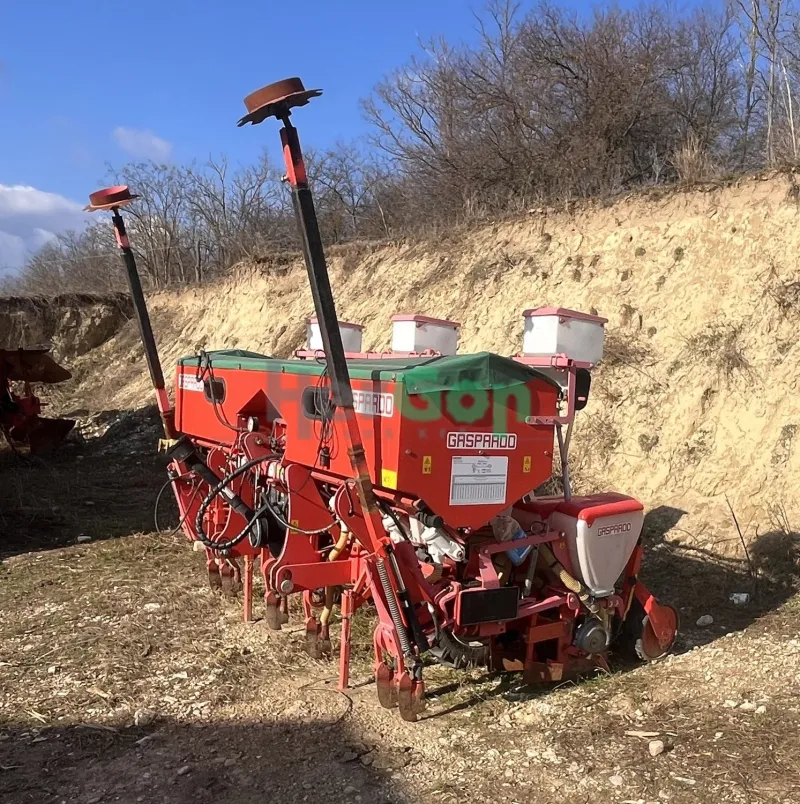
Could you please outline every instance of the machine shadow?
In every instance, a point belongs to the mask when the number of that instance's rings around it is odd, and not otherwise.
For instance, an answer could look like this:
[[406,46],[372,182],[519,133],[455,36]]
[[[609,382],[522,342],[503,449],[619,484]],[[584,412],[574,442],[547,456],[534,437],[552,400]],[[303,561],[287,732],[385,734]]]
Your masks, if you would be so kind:
[[0,776],[0,799],[6,804],[51,804],[63,801],[97,802],[114,801],[130,804],[143,801],[182,804],[207,801],[228,801],[244,804],[319,802],[334,803],[360,801],[382,804],[408,802],[402,791],[402,782],[390,777],[400,766],[384,771],[360,762],[362,754],[379,749],[365,746],[343,721],[324,721],[267,723],[231,721],[211,724],[187,724],[164,720],[145,727],[72,726],[39,728],[0,722],[2,769]]
[[[420,716],[420,721],[437,719],[449,715],[468,710],[482,702],[503,698],[511,703],[521,700],[530,700],[547,695],[560,685],[555,684],[531,686],[522,682],[520,674],[497,671],[490,671],[468,681],[457,682],[429,688],[426,693],[430,709]],[[443,703],[443,708],[438,708],[438,699],[460,692],[464,696],[453,703]],[[469,687],[488,683],[494,681],[498,682],[489,690],[484,689],[478,694],[469,694]]]
[[[743,629],[783,604],[800,588],[798,561],[800,557],[800,535],[789,531],[772,531],[761,534],[748,544],[749,560],[740,548],[738,556],[729,557],[666,537],[686,512],[676,508],[662,505],[646,514],[643,534],[645,557],[642,572],[643,580],[661,600],[676,607],[681,617],[680,636],[675,648],[678,652],[709,643],[729,632]],[[709,614],[713,619],[712,625],[701,627],[696,625],[698,618]],[[734,602],[733,595],[742,602]]]
[[[680,653],[708,644],[730,632],[742,630],[779,607],[800,590],[800,534],[790,531],[772,531],[759,535],[748,547],[752,569],[746,558],[729,558],[666,538],[687,512],[668,506],[660,506],[646,514],[643,532],[645,551],[642,578],[651,591],[663,602],[676,607],[680,617],[680,630],[673,652]],[[462,696],[457,702],[423,715],[423,719],[433,719],[467,709],[485,700],[503,698],[510,700],[529,699],[546,695],[560,685],[556,684],[536,686],[524,685],[519,674],[485,673],[468,681],[456,682],[427,690],[433,701],[460,692]],[[636,666],[617,661],[612,654],[611,669],[615,672],[626,672]],[[490,680],[498,682],[492,689],[469,695],[469,687],[487,684]],[[698,628],[696,621],[705,614],[713,616],[713,624]],[[743,593],[749,596],[746,604],[735,604],[730,595]]]
[[[123,537],[135,533],[152,531],[154,501],[166,477],[164,460],[156,451],[159,430],[157,413],[152,409],[133,412],[108,411],[99,415],[103,427],[102,417],[107,416],[112,423],[100,436],[75,434],[53,455],[43,458],[0,450],[0,560],[21,553],[61,548],[74,543],[82,537],[94,540]],[[172,499],[164,500],[162,516],[169,523],[173,517]]]

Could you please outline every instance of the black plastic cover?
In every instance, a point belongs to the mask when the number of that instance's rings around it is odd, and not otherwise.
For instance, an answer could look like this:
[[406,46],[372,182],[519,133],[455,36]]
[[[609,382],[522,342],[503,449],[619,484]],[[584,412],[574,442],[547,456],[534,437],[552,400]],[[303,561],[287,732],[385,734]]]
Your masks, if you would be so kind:
[[494,589],[465,589],[459,595],[456,607],[456,621],[459,626],[463,626],[510,620],[516,619],[518,613],[519,593],[518,588],[513,586]]

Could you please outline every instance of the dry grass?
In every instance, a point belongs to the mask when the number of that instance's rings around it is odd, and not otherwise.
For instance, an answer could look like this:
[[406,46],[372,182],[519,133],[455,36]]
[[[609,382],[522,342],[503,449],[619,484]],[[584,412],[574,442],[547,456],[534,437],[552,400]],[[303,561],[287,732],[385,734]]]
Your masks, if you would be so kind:
[[[797,800],[798,762],[790,739],[800,726],[792,678],[800,669],[800,646],[796,646],[797,598],[734,640],[714,641],[729,628],[747,624],[791,594],[786,588],[773,600],[763,584],[758,608],[721,607],[718,601],[740,588],[740,569],[691,558],[665,541],[650,548],[646,570],[649,582],[680,606],[686,622],[680,649],[705,645],[670,662],[555,689],[522,687],[516,676],[426,668],[429,708],[423,721],[411,727],[378,706],[368,677],[373,616],[361,610],[354,621],[354,687],[346,696],[332,689],[336,663],[311,661],[302,651],[304,628],[295,604],[291,625],[279,633],[241,623],[240,603],[213,595],[205,583],[203,557],[190,551],[182,538],[137,532],[136,524],[148,517],[162,469],[136,454],[121,459],[98,448],[43,465],[2,466],[5,516],[25,525],[26,539],[2,542],[6,558],[0,566],[0,747],[3,753],[0,798],[12,804],[32,802],[165,800],[186,804],[211,796],[254,804],[266,791],[287,804],[314,801],[415,802],[435,804],[498,801],[498,789],[510,800],[546,803],[571,799],[597,804],[611,800],[692,802]],[[656,731],[668,742],[668,751],[653,759],[644,740],[625,734],[632,730]],[[694,630],[693,620],[710,609],[723,630]],[[613,423],[595,418],[598,438],[613,433]],[[74,544],[81,531],[97,534],[90,543]],[[89,488],[98,506],[81,506]],[[776,522],[789,529],[788,519],[776,511]],[[755,715],[750,703],[767,708]]]
[[690,133],[683,145],[674,152],[672,159],[672,163],[678,175],[680,183],[688,186],[714,178],[715,172],[714,167],[706,147],[694,133]]
[[[747,680],[731,671],[728,691],[714,689],[716,681],[726,683],[707,656],[698,661],[677,663],[668,671],[664,668],[650,674],[635,673],[572,691],[566,709],[574,714],[573,727],[554,730],[551,749],[554,755],[584,766],[601,765],[622,779],[621,789],[630,800],[653,799],[667,793],[671,802],[723,801],[768,801],[793,800],[800,787],[797,782],[800,764],[792,748],[775,740],[773,735],[790,733],[798,726],[798,716],[788,690],[781,699],[746,689]],[[648,754],[649,739],[661,739],[667,750],[655,759]],[[753,714],[758,705],[766,708],[765,714]],[[635,737],[638,731],[653,737]],[[725,706],[725,700],[731,700],[734,706]]]
[[621,434],[616,424],[608,413],[602,412],[591,413],[585,412],[583,419],[576,430],[580,435],[580,443],[582,451],[595,453],[607,461],[620,444],[621,440]]
[[751,364],[745,355],[741,340],[744,324],[711,324],[704,330],[687,339],[684,351],[691,361],[703,363],[715,370],[717,374],[725,379],[726,383],[730,386],[737,376],[752,377]]
[[783,316],[796,316],[800,310],[800,279],[795,276],[788,278],[781,278],[773,269],[771,281],[766,286],[767,294]]
[[635,367],[645,365],[652,354],[647,345],[641,342],[636,336],[616,330],[611,330],[606,333],[602,366],[616,368],[627,366]]
[[[0,592],[0,607],[4,612],[2,657],[5,667],[4,718],[19,722],[34,720],[65,725],[89,722],[118,727],[132,725],[137,710],[150,708],[162,714],[180,715],[200,714],[214,703],[227,702],[246,676],[251,661],[232,633],[221,632],[219,604],[210,591],[186,582],[186,572],[202,573],[200,561],[189,552],[184,541],[137,534],[124,539],[41,554],[32,561],[11,560],[5,564]],[[222,620],[229,621],[231,610]]]
[[247,804],[264,801],[265,790],[287,804],[320,799],[336,804],[353,801],[352,789],[361,790],[373,801],[407,802],[400,784],[387,791],[388,774],[360,764],[362,730],[354,734],[346,720],[353,706],[343,694],[332,695],[324,680],[333,668],[311,661],[301,650],[303,630],[296,615],[293,627],[279,634],[240,623],[240,603],[213,595],[204,582],[204,562],[179,538],[138,534],[127,537],[8,559],[0,571],[0,634],[0,800],[8,804],[123,801],[132,803],[142,798],[186,804],[214,796]]
[[[0,589],[0,609],[4,610],[3,637],[0,662],[5,662],[4,718],[28,722],[32,709],[48,722],[71,723],[92,722],[120,727],[133,724],[137,710],[150,709],[164,716],[206,719],[213,707],[237,702],[248,696],[247,687],[268,664],[272,673],[287,674],[308,666],[310,662],[300,649],[302,635],[296,627],[280,639],[263,638],[241,625],[241,600],[218,598],[206,584],[204,557],[192,552],[182,536],[135,534],[128,537],[11,559],[3,565]],[[257,594],[254,609],[260,610]]]
[[[668,801],[683,804],[710,802],[796,801],[800,764],[792,745],[777,736],[793,734],[800,724],[800,715],[791,686],[774,680],[773,661],[786,670],[800,666],[800,647],[788,641],[798,608],[797,598],[751,632],[720,641],[650,667],[590,679],[545,693],[521,687],[506,676],[476,676],[468,684],[450,684],[451,711],[472,712],[464,729],[458,722],[448,727],[447,738],[468,762],[481,755],[476,768],[480,773],[506,757],[509,744],[524,750],[511,751],[515,794],[523,801],[517,781],[541,774],[549,780],[558,779],[557,792],[584,802],[631,801]],[[649,751],[650,739],[661,739],[666,749],[654,758]],[[548,800],[545,788],[529,800]]]

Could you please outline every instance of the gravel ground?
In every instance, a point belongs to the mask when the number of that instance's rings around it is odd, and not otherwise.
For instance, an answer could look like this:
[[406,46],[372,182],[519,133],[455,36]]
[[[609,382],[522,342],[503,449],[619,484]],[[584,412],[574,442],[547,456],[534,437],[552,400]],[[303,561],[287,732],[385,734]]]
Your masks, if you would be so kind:
[[[240,802],[519,802],[663,802],[795,802],[800,800],[800,765],[793,745],[800,730],[800,602],[789,586],[762,579],[763,592],[748,606],[732,606],[721,593],[742,579],[734,574],[722,585],[719,565],[704,557],[695,557],[692,570],[709,575],[678,578],[662,546],[653,551],[648,571],[651,583],[679,603],[685,623],[679,654],[659,663],[553,689],[520,688],[517,677],[428,669],[429,706],[422,721],[411,726],[378,706],[367,663],[370,622],[366,616],[358,623],[354,685],[346,696],[334,689],[335,664],[311,661],[301,650],[302,632],[297,617],[281,634],[241,622],[240,602],[215,596],[206,586],[201,556],[192,552],[180,536],[147,533],[151,504],[163,476],[158,461],[137,455],[120,456],[106,441],[97,450],[79,446],[46,466],[11,463],[0,469],[0,507],[3,530],[0,558],[0,800],[9,803],[186,802],[220,800]],[[700,613],[712,614],[715,623],[702,628],[693,624]]]

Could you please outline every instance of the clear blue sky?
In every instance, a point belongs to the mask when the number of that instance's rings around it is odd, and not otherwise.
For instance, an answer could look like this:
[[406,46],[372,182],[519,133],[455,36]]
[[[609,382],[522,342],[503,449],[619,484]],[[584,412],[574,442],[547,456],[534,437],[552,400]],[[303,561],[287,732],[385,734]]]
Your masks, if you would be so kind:
[[[326,94],[298,115],[305,143],[322,147],[364,132],[359,102],[383,75],[417,52],[418,42],[443,33],[450,41],[476,38],[473,11],[482,9],[483,0],[311,0],[279,3],[253,0],[138,0],[128,3],[93,0],[0,0],[0,267],[20,265],[24,257],[55,232],[82,222],[77,205],[103,181],[106,162],[118,167],[135,156],[162,156],[179,163],[225,153],[235,162],[248,162],[265,146],[276,153],[276,124],[236,129],[246,94],[267,83],[298,74],[309,87],[322,87]],[[564,5],[583,9],[591,4],[586,0],[565,0]]]
[[171,159],[185,161],[224,151],[236,160],[247,160],[276,138],[275,125],[237,130],[235,123],[243,111],[242,97],[264,84],[296,74],[309,86],[322,87],[326,95],[302,114],[306,141],[324,145],[364,130],[358,102],[384,73],[403,62],[416,49],[418,40],[442,32],[453,38],[470,38],[473,32],[472,4],[463,0],[355,0],[291,2],[186,0],[139,0],[131,3],[0,0],[0,184],[28,184],[81,200],[103,175],[105,161],[120,164],[129,158],[112,134],[117,127],[150,132],[171,145]]

